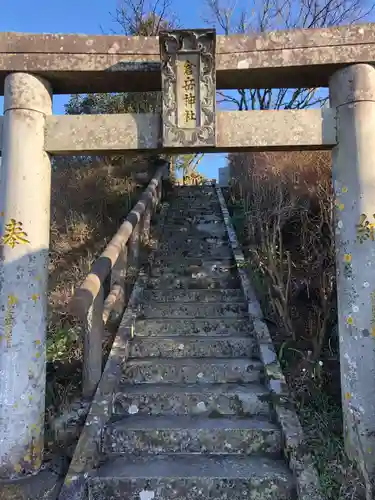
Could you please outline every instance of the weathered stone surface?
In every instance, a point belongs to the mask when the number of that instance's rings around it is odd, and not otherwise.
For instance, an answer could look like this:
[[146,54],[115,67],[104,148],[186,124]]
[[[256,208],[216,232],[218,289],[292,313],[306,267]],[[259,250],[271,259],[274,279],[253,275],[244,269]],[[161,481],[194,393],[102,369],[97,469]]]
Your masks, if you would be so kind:
[[57,500],[63,478],[56,473],[46,468],[34,476],[26,477],[22,479],[11,481],[0,481],[0,500]]
[[211,273],[214,275],[219,275],[230,272],[235,275],[237,274],[235,261],[231,258],[227,259],[212,259],[214,258],[205,259],[197,257],[193,258],[177,260],[164,259],[163,256],[157,256],[153,264],[157,272],[172,273],[191,275],[199,273]]
[[143,113],[129,113],[118,115],[52,115],[46,124],[45,141],[46,151],[56,154],[74,154],[88,152],[133,150],[158,149],[159,118],[157,114]]
[[206,222],[211,223],[215,222],[218,223],[223,224],[222,218],[219,214],[210,213],[206,213],[206,214],[198,212],[197,214],[191,215],[185,213],[185,215],[181,214],[174,215],[174,217],[172,213],[168,219],[168,223],[165,227],[169,227],[173,224],[180,226],[195,224],[206,223]]
[[351,459],[356,462],[364,478],[366,486],[366,499],[375,498],[375,400],[374,396],[375,352],[374,346],[375,324],[375,269],[374,265],[375,173],[372,160],[375,150],[375,69],[373,65],[358,64],[337,72],[331,77],[330,85],[331,105],[337,109],[338,137],[339,144],[333,153],[332,169],[335,203],[335,232],[336,264],[338,311],[338,331],[340,359],[341,387],[343,418],[343,432],[345,439],[345,449]]
[[235,318],[239,319],[248,317],[247,311],[247,307],[243,302],[239,303],[228,303],[224,304],[206,303],[161,303],[149,302],[143,306],[140,313],[140,317],[147,318],[200,318],[204,318],[205,319],[218,317],[225,318]]
[[185,267],[183,263],[178,264],[170,263],[156,265],[150,270],[150,278],[160,278],[162,286],[169,281],[177,286],[180,280],[181,284],[188,283],[201,283],[199,288],[205,288],[210,289],[209,282],[222,282],[223,286],[219,288],[238,288],[239,281],[236,267],[233,262],[213,261],[202,261]]
[[213,198],[206,196],[200,196],[202,197],[181,198],[177,198],[174,203],[171,211],[172,215],[178,213],[182,215],[185,211],[187,216],[194,215],[198,213],[204,213],[213,212],[219,216],[220,210],[220,206],[217,200]]
[[212,236],[220,237],[224,239],[226,238],[226,231],[224,226],[215,222],[206,222],[199,224],[189,224],[187,223],[183,225],[171,225],[165,226],[164,231],[165,236],[173,241],[176,239],[177,241],[181,241],[181,233],[183,233],[182,236],[186,239],[190,238],[195,239],[195,238],[200,239],[206,238]]
[[[215,59],[216,33],[214,29],[208,28],[196,30],[176,30],[160,31],[159,36],[161,67],[162,93],[162,143],[164,147],[185,147],[214,146],[216,141],[215,129],[216,125],[216,78]],[[189,46],[189,52],[185,48]]]
[[114,413],[121,415],[136,414],[161,415],[209,415],[226,416],[230,415],[243,416],[257,415],[270,416],[270,397],[266,388],[258,384],[233,384],[169,384],[133,386],[129,384],[122,385],[114,397]]
[[222,259],[226,260],[232,258],[232,252],[226,242],[221,240],[212,238],[207,240],[202,240],[198,242],[186,241],[182,244],[171,243],[167,244],[162,244],[160,250],[157,254],[157,258],[164,257],[164,262],[173,261],[177,261],[178,259],[201,258],[209,255],[212,260]]
[[[45,116],[52,112],[51,89],[49,83],[33,75],[22,73],[13,73],[8,75],[5,81],[3,140],[4,148],[0,170],[0,327],[1,344],[0,351],[0,479],[12,479],[37,473],[41,467],[43,450],[46,364],[45,353],[47,325],[46,311],[47,306],[48,256],[50,217],[50,197],[51,167],[49,158],[44,151]],[[33,174],[29,171],[33,164]]]
[[239,277],[224,274],[223,276],[211,276],[203,275],[199,272],[190,276],[177,276],[173,273],[169,274],[161,274],[157,269],[154,274],[158,274],[158,277],[152,277],[147,281],[147,289],[164,288],[191,289],[202,289],[215,290],[225,288],[236,288],[239,284]]
[[256,453],[268,453],[276,455],[281,452],[281,430],[266,419],[254,418],[218,418],[182,416],[155,416],[151,419],[147,416],[130,415],[115,423],[110,424],[105,431],[103,441],[103,451],[108,454],[113,453],[132,453],[142,450],[142,452],[157,453],[227,453],[250,455]]
[[[180,254],[184,257],[195,258],[202,258],[209,255],[215,261],[214,251],[224,251],[228,252],[229,248],[227,239],[221,238],[204,236],[199,238],[190,238],[181,234],[180,237],[174,236],[171,240],[161,243],[160,250],[157,255],[160,256],[165,256],[166,259],[171,258]],[[234,258],[231,249],[228,257],[226,254],[223,258],[220,254],[220,258],[229,259]]]
[[216,302],[235,302],[243,300],[243,292],[239,289],[201,290],[144,290],[142,298],[145,303],[152,301],[159,302],[182,302],[186,303],[195,302],[207,303]]
[[281,150],[328,149],[333,147],[336,143],[336,114],[334,110],[329,109],[303,110],[279,110],[253,111],[248,113],[234,112],[226,112],[222,120],[218,118],[217,135],[217,148],[229,151],[233,149],[250,150]]
[[170,359],[160,358],[162,359],[144,358],[144,359],[128,361],[123,368],[124,374],[121,380],[132,384],[155,383],[227,383],[234,382],[238,383],[257,382],[261,379],[262,364],[256,360],[248,360],[241,358],[232,358],[223,360],[218,358],[189,359],[189,358]]
[[[217,152],[234,150],[255,151],[264,149],[279,150],[327,149],[336,145],[335,113],[332,109],[314,110],[239,111],[222,111],[217,114],[217,146],[204,146],[207,150]],[[55,116],[47,118],[45,145],[46,151],[53,154],[75,154],[115,152],[138,150],[159,151],[160,115],[153,113],[130,114],[100,115]],[[180,143],[180,148],[184,151],[184,146]],[[208,201],[202,197],[202,202]]]
[[208,320],[204,319],[174,319],[170,320],[166,319],[156,319],[151,321],[143,320],[136,321],[135,328],[135,336],[155,337],[174,336],[211,336],[215,335],[219,337],[224,337],[251,334],[253,328],[251,321],[240,319],[229,319],[224,318],[220,319],[214,319]]
[[223,358],[240,357],[252,357],[258,354],[258,348],[255,342],[255,338],[249,335],[244,337],[231,337],[221,338],[217,336],[212,337],[176,336],[167,338],[157,337],[135,337],[129,345],[129,354],[131,358],[154,357],[178,358],[187,357],[219,357]]
[[172,241],[177,240],[181,240],[181,232],[185,239],[190,239],[188,238],[196,239],[194,238],[201,239],[209,237],[220,237],[224,239],[226,238],[226,230],[222,224],[212,223],[204,223],[200,225],[191,226],[187,225],[183,226],[166,226],[163,232],[165,237],[171,239]]
[[194,460],[188,455],[154,455],[150,457],[141,456],[120,457],[100,469],[101,478],[94,478],[89,481],[90,500],[101,500],[106,497],[115,500],[143,500],[140,495],[145,499],[160,498],[171,500],[195,500],[206,498],[213,500],[242,500],[246,499],[257,500],[290,500],[293,496],[293,484],[291,476],[283,462],[264,458],[260,461],[258,457],[223,456],[194,455]]
[[[152,91],[161,89],[159,44],[157,37],[94,36],[89,35],[2,33],[0,40],[0,89],[5,75],[10,72],[25,71],[42,75],[49,79],[56,93]],[[375,59],[374,24],[364,24],[315,29],[300,29],[269,32],[265,34],[218,36],[216,52],[216,72],[217,88],[290,88],[327,86],[333,70],[355,63],[362,62],[372,64]]]
[[221,260],[219,259],[227,260],[231,258],[232,254],[228,247],[223,241],[221,245],[216,246],[208,244],[203,241],[194,247],[190,242],[190,244],[170,246],[164,246],[164,250],[158,252],[158,257],[164,257],[164,263],[179,261],[178,260],[193,258],[203,258],[208,252],[213,260]]
[[166,247],[170,249],[175,248],[190,246],[196,247],[198,245],[203,244],[207,241],[212,244],[217,242],[219,246],[227,245],[228,241],[225,231],[224,233],[221,228],[220,230],[221,234],[212,234],[203,232],[199,232],[195,230],[188,232],[187,228],[182,228],[178,230],[171,229],[167,231],[164,231],[164,237],[168,239],[166,243],[162,248]]
[[212,201],[206,197],[203,199],[199,200],[196,206],[192,205],[189,201],[175,200],[173,208],[170,210],[169,214],[172,218],[175,217],[183,217],[185,213],[186,217],[193,217],[203,215],[215,215],[220,217],[220,205],[214,200]]

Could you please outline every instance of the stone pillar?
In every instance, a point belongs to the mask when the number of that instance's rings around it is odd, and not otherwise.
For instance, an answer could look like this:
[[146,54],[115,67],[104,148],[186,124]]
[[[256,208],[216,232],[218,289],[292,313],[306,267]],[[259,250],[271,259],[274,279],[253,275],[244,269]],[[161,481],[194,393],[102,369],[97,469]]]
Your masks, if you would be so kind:
[[337,110],[337,134],[338,144],[333,151],[333,174],[335,197],[335,217],[337,284],[341,377],[345,440],[347,453],[358,462],[369,487],[375,472],[375,68],[365,64],[358,64],[337,71],[330,80],[330,96],[331,106]]
[[0,196],[0,260],[0,478],[15,478],[24,474],[36,473],[40,469],[43,451],[45,396],[45,354],[48,260],[50,221],[50,195],[51,173],[49,156],[44,152],[44,138],[45,116],[51,114],[52,106],[51,92],[47,83],[35,76],[23,73],[15,73],[7,76],[5,82],[3,136]]

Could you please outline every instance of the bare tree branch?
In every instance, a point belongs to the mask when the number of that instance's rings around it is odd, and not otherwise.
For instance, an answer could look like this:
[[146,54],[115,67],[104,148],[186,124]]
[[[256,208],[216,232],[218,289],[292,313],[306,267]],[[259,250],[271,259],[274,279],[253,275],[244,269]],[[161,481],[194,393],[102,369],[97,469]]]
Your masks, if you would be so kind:
[[112,30],[113,34],[117,32],[120,27],[120,32],[127,35],[157,36],[160,31],[165,29],[169,29],[176,26],[177,22],[176,16],[172,12],[172,0],[120,0],[112,16],[114,22],[117,26],[117,30]]
[[[205,0],[207,11],[206,22],[214,26],[225,35],[233,33],[254,34],[271,30],[301,28],[320,28],[365,21],[374,9],[373,0],[256,0],[250,3],[245,0]],[[234,91],[239,95],[220,94],[220,103],[229,103],[237,105],[239,110],[252,109],[290,109],[305,108],[324,104],[327,98],[317,94],[317,89],[248,89]]]

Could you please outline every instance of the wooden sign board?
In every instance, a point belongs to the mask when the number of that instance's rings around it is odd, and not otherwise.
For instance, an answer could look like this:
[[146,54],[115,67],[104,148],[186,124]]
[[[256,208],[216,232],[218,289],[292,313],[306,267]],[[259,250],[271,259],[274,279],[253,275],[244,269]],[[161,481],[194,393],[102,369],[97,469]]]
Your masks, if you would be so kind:
[[159,37],[161,61],[162,91],[163,108],[162,113],[162,146],[171,148],[176,147],[211,147],[216,145],[216,75],[215,62],[216,34],[215,30],[175,30],[177,31],[160,32]]

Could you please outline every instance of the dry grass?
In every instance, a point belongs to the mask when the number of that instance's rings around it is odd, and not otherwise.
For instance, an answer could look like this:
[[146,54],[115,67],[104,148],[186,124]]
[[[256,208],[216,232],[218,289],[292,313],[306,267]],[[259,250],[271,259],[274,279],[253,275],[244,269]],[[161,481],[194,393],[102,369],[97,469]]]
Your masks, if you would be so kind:
[[244,229],[250,253],[269,283],[268,292],[272,297],[272,309],[269,313],[276,313],[290,341],[305,340],[304,345],[311,350],[313,360],[319,359],[327,333],[336,319],[330,312],[335,306],[335,287],[334,244],[332,231],[333,199],[330,178],[330,166],[329,155],[322,153],[286,153],[247,155],[231,155],[231,168],[234,180],[231,195],[244,201],[245,223]]
[[[52,179],[52,202],[51,243],[49,273],[49,306],[48,315],[46,408],[47,424],[51,423],[57,413],[69,409],[72,402],[80,397],[82,353],[82,340],[74,319],[67,314],[67,305],[74,292],[75,287],[83,281],[96,257],[101,253],[118,228],[122,221],[136,201],[149,180],[147,168],[149,162],[131,158],[119,159],[112,163],[108,160],[95,159],[84,164],[80,158],[66,160],[58,158],[54,161]],[[47,425],[47,439],[52,442],[53,438]],[[132,168],[137,160],[137,169]]]
[[[360,498],[362,487],[360,479],[345,457],[342,442],[339,365],[338,354],[334,236],[333,231],[333,192],[331,184],[331,165],[329,153],[314,152],[290,153],[231,154],[229,158],[232,182],[228,197],[235,224],[249,261],[250,271],[278,351],[279,357],[293,391],[315,458],[327,499],[343,500]],[[344,473],[344,467],[349,468],[350,474]]]

